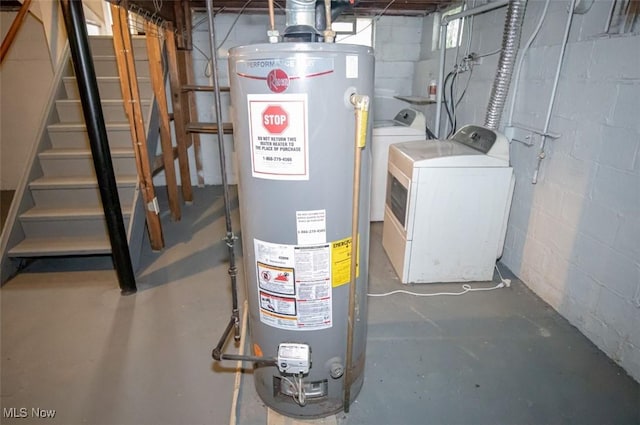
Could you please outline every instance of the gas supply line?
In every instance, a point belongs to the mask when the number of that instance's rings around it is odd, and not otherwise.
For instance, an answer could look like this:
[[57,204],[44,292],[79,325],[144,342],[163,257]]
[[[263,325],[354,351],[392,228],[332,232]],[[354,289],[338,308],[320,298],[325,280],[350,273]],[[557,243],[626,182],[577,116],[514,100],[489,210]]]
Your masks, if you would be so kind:
[[370,101],[369,96],[354,93],[350,97],[350,102],[354,106],[356,123],[355,129],[354,158],[353,190],[352,201],[352,220],[351,251],[348,316],[347,327],[347,339],[346,364],[344,378],[344,392],[343,405],[345,413],[349,413],[352,380],[354,327],[356,300],[356,291],[358,240],[358,235],[360,200],[361,155],[366,143],[368,116]]

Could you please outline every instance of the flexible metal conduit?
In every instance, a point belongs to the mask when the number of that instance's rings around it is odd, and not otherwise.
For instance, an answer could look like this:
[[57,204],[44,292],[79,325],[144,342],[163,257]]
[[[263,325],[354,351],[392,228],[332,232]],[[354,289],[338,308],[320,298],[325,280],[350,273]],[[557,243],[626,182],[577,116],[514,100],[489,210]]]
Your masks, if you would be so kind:
[[509,4],[506,15],[505,28],[503,38],[502,49],[499,60],[496,76],[493,84],[489,102],[485,119],[485,126],[491,129],[497,130],[500,124],[501,117],[507,97],[516,58],[519,46],[522,23],[526,6],[526,0],[512,0]]

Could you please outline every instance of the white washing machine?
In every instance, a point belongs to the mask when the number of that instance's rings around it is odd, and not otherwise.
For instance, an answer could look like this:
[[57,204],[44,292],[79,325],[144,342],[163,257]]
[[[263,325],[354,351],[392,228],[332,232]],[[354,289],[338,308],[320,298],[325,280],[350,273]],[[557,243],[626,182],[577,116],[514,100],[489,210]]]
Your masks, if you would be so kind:
[[502,253],[515,180],[513,170],[509,165],[509,147],[507,139],[501,134],[480,126],[465,126],[449,140],[421,141],[406,142],[392,145],[389,152],[388,175],[383,234],[383,246],[402,283],[416,283],[486,281],[492,280],[495,263]]
[[399,111],[392,121],[375,121],[374,124],[372,140],[372,176],[370,210],[370,221],[383,221],[384,217],[384,208],[386,188],[387,165],[388,159],[389,146],[394,143],[420,139],[426,139],[426,121],[424,115],[420,112],[410,108],[406,108]]

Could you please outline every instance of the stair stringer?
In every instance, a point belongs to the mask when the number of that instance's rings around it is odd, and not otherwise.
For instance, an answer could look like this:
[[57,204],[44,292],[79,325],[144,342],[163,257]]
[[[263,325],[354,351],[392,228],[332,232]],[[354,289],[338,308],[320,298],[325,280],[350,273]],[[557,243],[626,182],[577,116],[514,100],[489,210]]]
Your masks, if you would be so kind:
[[65,89],[63,82],[63,77],[73,75],[69,47],[67,43],[55,73],[49,95],[49,99],[43,111],[40,126],[27,161],[27,165],[15,191],[14,197],[9,209],[5,225],[0,236],[0,281],[2,285],[17,273],[20,260],[9,258],[7,254],[9,249],[24,239],[25,235],[21,226],[15,226],[19,215],[35,205],[27,184],[43,175],[37,160],[37,155],[49,147],[50,143],[47,133],[47,127],[58,122],[57,112],[55,106],[55,101],[62,98],[66,98]]

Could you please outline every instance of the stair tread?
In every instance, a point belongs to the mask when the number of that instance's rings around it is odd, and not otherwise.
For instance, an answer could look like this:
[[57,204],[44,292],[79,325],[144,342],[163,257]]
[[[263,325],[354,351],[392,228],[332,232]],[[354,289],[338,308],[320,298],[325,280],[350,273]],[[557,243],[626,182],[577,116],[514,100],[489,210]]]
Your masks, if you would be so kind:
[[30,256],[51,256],[70,255],[107,254],[111,252],[111,247],[109,241],[105,234],[105,237],[71,237],[39,238],[29,238],[25,239],[12,248],[8,253],[11,257]]
[[[39,157],[44,158],[80,158],[91,157],[91,149],[60,148],[49,149],[39,153]],[[135,157],[134,152],[132,148],[111,148],[110,151],[112,157]]]
[[[104,218],[104,212],[102,208],[98,207],[54,208],[34,207],[20,215],[20,219],[31,220],[68,220],[81,219]],[[123,216],[125,217],[129,216],[132,206],[130,205],[122,205]]]
[[[218,132],[218,127],[217,123],[209,122],[193,122],[186,125],[187,132],[217,134]],[[224,134],[233,134],[233,126],[231,122],[223,123],[223,128]]]
[[[51,131],[63,132],[66,131],[86,131],[86,125],[83,123],[55,123],[47,126],[48,130]],[[128,123],[120,122],[114,123],[105,123],[107,130],[113,130],[130,131],[130,127]]]
[[[41,177],[29,183],[31,189],[37,188],[44,189],[61,189],[87,187],[97,187],[98,185],[96,178],[91,176],[71,177],[65,176],[63,177]],[[119,186],[135,186],[138,181],[137,175],[125,175],[123,176],[116,176],[116,181]]]

